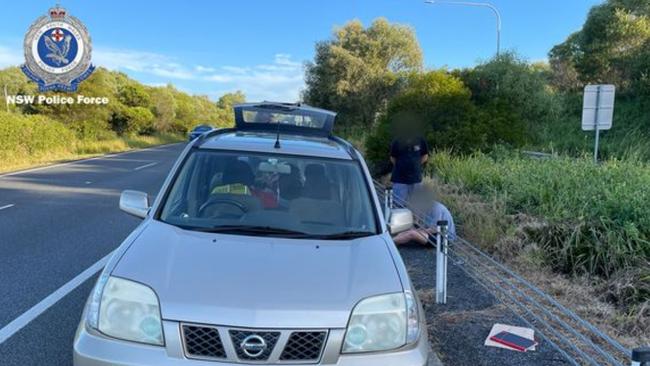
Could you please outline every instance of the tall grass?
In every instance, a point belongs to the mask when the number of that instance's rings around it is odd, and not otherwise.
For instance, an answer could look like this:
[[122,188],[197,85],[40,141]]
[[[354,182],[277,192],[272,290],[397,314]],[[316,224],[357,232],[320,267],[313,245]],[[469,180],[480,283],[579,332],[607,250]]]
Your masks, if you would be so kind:
[[627,276],[633,272],[636,291],[629,292],[622,301],[642,302],[650,299],[650,196],[650,165],[636,161],[610,160],[598,165],[586,157],[578,159],[562,158],[546,160],[534,160],[506,152],[489,155],[478,153],[468,156],[457,156],[444,152],[437,152],[432,157],[432,168],[439,179],[469,192],[480,194],[488,200],[497,200],[505,207],[506,213],[513,214],[523,212],[543,219],[546,223],[529,235],[539,244],[545,261],[555,269],[566,273],[595,275],[606,279]]

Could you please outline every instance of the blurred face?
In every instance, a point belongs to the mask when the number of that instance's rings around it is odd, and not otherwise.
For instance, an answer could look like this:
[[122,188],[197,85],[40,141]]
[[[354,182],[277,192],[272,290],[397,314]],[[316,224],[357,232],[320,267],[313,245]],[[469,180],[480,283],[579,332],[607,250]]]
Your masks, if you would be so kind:
[[256,180],[256,185],[262,188],[265,188],[274,190],[277,186],[279,178],[279,174],[278,173],[268,172],[262,172],[258,177]]
[[423,135],[423,124],[421,123],[421,119],[416,113],[408,111],[404,111],[395,115],[395,116],[392,122],[394,130],[395,136],[399,138],[412,138]]
[[433,190],[429,185],[425,184],[420,184],[415,187],[409,198],[409,205],[412,210],[419,214],[423,214],[429,211],[436,199],[435,194]]

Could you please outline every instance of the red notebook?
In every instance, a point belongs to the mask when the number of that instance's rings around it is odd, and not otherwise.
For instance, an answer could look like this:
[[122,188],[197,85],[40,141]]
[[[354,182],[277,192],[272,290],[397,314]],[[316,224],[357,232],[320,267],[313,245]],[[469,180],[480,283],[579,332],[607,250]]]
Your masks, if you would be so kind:
[[502,344],[518,351],[525,352],[531,348],[537,346],[538,342],[517,335],[506,331],[503,331],[491,337],[490,336],[490,340]]

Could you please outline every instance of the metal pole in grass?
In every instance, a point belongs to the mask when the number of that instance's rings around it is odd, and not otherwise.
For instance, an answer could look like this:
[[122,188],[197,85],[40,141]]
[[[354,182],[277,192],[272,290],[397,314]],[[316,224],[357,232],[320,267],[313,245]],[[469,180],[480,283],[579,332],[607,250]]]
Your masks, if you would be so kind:
[[587,131],[595,130],[594,158],[594,162],[598,163],[599,141],[599,136],[601,131],[608,130],[612,127],[615,99],[615,86],[610,84],[604,85],[586,85],[584,89],[584,94],[582,118],[582,130]]
[[634,366],[650,366],[650,347],[640,347],[642,348],[637,348],[632,351],[632,361],[631,365]]
[[[599,133],[600,133],[599,129],[598,112],[599,108],[597,107],[595,110],[595,115],[594,119],[595,127],[595,138],[594,157],[594,161],[597,165],[598,161],[599,138]],[[596,100],[596,106],[599,106],[600,102],[600,98],[601,86],[599,85],[597,89]]]
[[447,265],[448,243],[448,221],[437,221],[436,249],[436,304],[446,304],[447,296]]

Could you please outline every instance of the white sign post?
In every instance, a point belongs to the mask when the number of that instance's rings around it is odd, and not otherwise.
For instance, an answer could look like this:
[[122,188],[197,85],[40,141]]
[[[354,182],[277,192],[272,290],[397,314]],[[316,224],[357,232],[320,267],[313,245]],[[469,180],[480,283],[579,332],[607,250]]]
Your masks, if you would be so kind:
[[599,135],[601,130],[609,130],[612,126],[614,108],[615,92],[615,85],[587,85],[584,90],[583,110],[582,119],[582,131],[595,131],[594,162],[598,162]]

